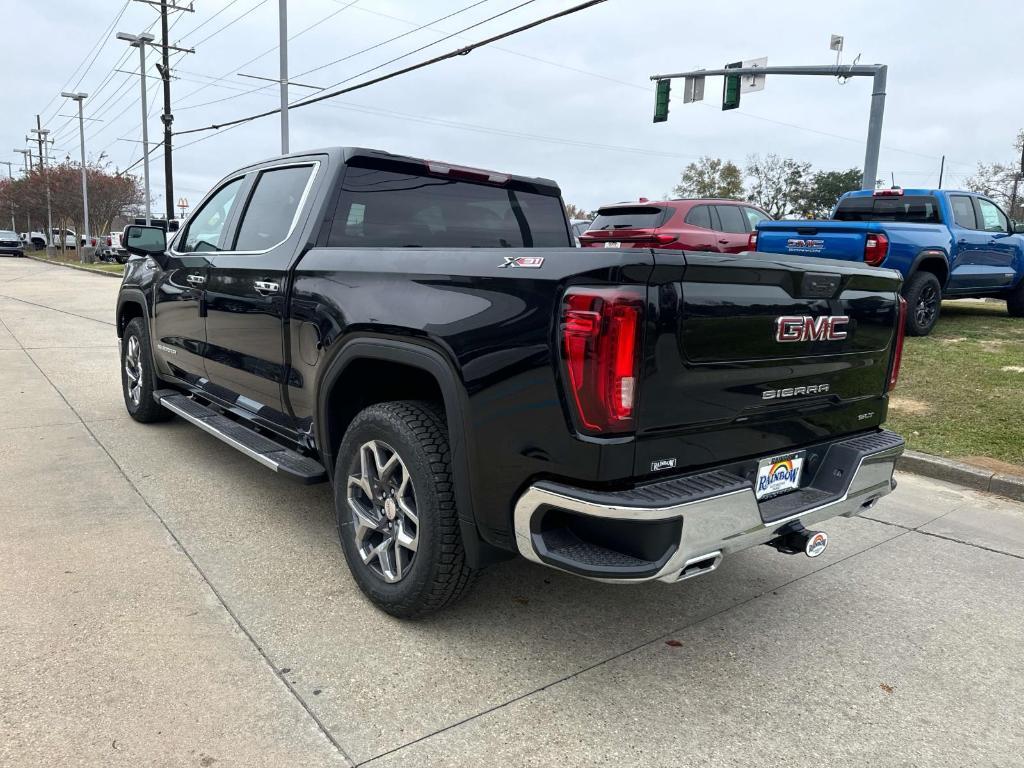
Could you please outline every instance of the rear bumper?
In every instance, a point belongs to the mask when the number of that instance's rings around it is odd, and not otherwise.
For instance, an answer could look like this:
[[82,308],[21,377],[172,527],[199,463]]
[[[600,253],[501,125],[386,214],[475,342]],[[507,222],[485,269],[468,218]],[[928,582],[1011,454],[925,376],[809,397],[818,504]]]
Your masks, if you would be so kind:
[[770,541],[802,525],[809,526],[837,516],[854,516],[892,491],[895,463],[904,450],[904,440],[894,433],[883,430],[832,443],[809,484],[796,491],[758,504],[751,480],[718,469],[639,487],[628,491],[595,492],[547,481],[535,482],[518,498],[513,515],[518,551],[530,560],[592,579],[615,582],[678,581],[715,570],[724,556]]

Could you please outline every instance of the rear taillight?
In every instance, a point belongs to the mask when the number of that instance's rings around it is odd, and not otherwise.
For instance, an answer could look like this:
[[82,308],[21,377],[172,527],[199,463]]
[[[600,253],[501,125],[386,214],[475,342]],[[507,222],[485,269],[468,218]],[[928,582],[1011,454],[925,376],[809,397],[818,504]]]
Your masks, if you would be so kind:
[[900,369],[904,345],[907,308],[907,302],[901,295],[897,298],[899,302],[896,335],[894,341],[894,346],[887,387],[887,391],[894,389],[898,380]]
[[653,240],[660,246],[669,244],[674,242],[678,239],[677,236],[668,234],[655,234]]
[[866,235],[864,251],[864,260],[868,265],[877,266],[881,264],[886,258],[889,246],[889,238],[883,233],[870,233]]
[[757,241],[758,235],[756,231],[754,231],[749,234],[748,241],[748,249],[752,251],[756,251],[757,245]]
[[112,238],[108,236],[104,239],[106,240],[106,246],[108,246],[108,247],[112,246]]
[[565,294],[562,305],[561,328],[562,353],[568,387],[582,430],[603,434],[631,431],[634,425],[634,412],[640,356],[639,340],[642,327],[644,294],[641,288],[572,288]]

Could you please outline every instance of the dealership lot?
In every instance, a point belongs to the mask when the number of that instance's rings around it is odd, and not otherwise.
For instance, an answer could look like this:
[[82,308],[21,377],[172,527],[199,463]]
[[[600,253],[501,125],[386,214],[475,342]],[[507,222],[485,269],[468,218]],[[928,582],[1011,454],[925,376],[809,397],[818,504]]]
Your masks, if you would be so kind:
[[0,259],[0,484],[0,646],[5,650],[0,685],[0,764],[7,765],[573,765],[1014,765],[1024,751],[1024,597],[1024,505],[909,476],[865,518],[828,522],[831,546],[821,558],[785,557],[763,547],[726,560],[717,572],[685,584],[618,587],[591,583],[517,561],[488,570],[466,601],[429,620],[404,624],[371,608],[351,582],[337,543],[328,488],[294,486],[181,421],[143,427],[126,416],[121,398],[113,310],[118,280],[27,260]]

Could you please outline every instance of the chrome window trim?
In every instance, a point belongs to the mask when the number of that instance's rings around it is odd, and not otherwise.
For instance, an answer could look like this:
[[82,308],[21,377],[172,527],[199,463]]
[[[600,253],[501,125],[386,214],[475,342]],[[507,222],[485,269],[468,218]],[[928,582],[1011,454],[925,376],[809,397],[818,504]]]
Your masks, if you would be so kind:
[[[300,215],[304,209],[321,164],[321,160],[305,160],[288,162],[254,169],[232,178],[215,188],[202,202],[197,210],[213,195],[228,184],[238,179],[243,179],[254,171],[258,175],[253,188],[253,193],[260,177],[265,172],[287,168],[308,166],[313,169],[301,196],[286,235],[279,242],[260,250],[228,250],[189,252],[180,252],[172,248],[171,253],[176,256],[186,256],[198,253],[220,256],[238,255],[239,256],[262,255],[278,247],[284,243],[294,234]],[[244,211],[238,221],[239,228],[244,217]],[[187,227],[178,231],[183,232],[187,231]]]

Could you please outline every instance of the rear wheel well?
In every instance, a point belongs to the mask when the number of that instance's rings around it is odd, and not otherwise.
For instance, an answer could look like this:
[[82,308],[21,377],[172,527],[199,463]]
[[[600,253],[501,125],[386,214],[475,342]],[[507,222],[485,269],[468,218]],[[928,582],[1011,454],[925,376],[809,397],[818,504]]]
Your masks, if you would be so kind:
[[924,256],[915,266],[913,272],[927,272],[935,275],[939,282],[941,287],[945,287],[949,271],[948,265],[943,254],[936,252],[936,253]]
[[377,359],[361,358],[349,363],[333,384],[327,397],[325,410],[328,448],[333,462],[344,435],[354,417],[365,408],[376,403],[401,400],[423,400],[438,403],[444,413],[444,402],[441,388],[435,377],[425,370],[410,365]]
[[117,325],[117,333],[119,338],[123,337],[124,331],[131,320],[137,317],[143,317],[145,313],[141,304],[135,301],[125,301],[118,310]]

